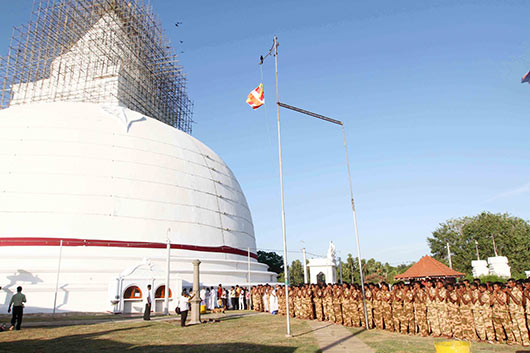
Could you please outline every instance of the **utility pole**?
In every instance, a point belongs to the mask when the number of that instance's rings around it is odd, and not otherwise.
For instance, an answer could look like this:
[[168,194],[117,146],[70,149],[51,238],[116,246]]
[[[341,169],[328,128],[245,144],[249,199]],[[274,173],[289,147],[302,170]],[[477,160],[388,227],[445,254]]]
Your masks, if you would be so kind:
[[493,245],[494,249],[495,256],[498,256],[497,249],[495,241],[494,234],[492,234]]
[[453,266],[452,268],[452,262],[450,248],[449,242],[446,243],[447,247],[447,251],[448,257],[449,266],[452,270]]
[[342,262],[340,257],[338,258],[339,262],[339,266],[340,280],[340,284],[344,283],[343,282],[342,269]]
[[307,284],[308,282],[307,266],[306,263],[307,263],[306,258],[306,251],[305,247],[303,248],[302,249],[303,257],[303,261],[304,279],[304,284]]
[[477,260],[480,260],[478,245],[478,241],[476,240],[475,239],[475,244],[476,250]]

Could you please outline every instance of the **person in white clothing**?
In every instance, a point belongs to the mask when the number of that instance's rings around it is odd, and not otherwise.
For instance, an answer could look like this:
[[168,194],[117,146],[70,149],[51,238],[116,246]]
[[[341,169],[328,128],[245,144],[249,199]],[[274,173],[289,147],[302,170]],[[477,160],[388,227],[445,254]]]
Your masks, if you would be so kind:
[[206,294],[206,290],[203,286],[202,290],[201,288],[199,294],[201,301],[200,306],[205,305]]
[[210,303],[210,299],[211,293],[209,288],[207,286],[206,288],[206,292],[204,300],[204,304],[207,310],[209,307]]
[[191,299],[195,296],[195,293],[191,296],[184,290],[181,295],[178,302],[178,306],[180,311],[181,319],[181,326],[184,328],[187,317],[189,309],[189,303]]
[[276,291],[274,288],[270,293],[269,299],[270,298],[269,310],[271,314],[276,315],[278,312],[278,300],[277,296]]
[[146,320],[150,320],[150,316],[152,301],[151,285],[148,285],[147,288],[148,289],[145,297],[144,298],[145,307],[144,312],[143,319]]
[[239,303],[238,301],[239,306],[238,310],[244,310],[245,292],[245,291],[242,287],[241,290],[239,297]]
[[209,310],[213,310],[214,308],[218,307],[217,302],[217,291],[213,288],[215,287],[211,287],[210,290],[210,299]]

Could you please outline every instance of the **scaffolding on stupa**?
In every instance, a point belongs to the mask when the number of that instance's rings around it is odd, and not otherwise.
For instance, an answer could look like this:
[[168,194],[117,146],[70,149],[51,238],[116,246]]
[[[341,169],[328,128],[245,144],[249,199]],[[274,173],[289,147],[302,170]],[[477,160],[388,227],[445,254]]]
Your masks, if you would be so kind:
[[63,101],[119,104],[158,120],[191,134],[193,105],[186,92],[186,77],[171,46],[150,6],[139,0],[43,0],[34,2],[30,22],[24,25],[14,28],[7,57],[2,58],[0,65],[0,110],[11,106],[36,102],[52,102]]

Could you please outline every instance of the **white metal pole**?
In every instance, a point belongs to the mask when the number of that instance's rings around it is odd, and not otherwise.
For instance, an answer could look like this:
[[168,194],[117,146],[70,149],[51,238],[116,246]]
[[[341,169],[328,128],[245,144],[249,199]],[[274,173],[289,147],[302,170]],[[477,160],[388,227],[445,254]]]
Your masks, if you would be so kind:
[[344,124],[342,124],[342,130],[343,134],[345,151],[347,166],[350,194],[352,209],[354,225],[356,241],[358,260],[359,265],[360,279],[362,292],[364,313],[365,317],[365,321],[366,329],[369,330],[368,317],[366,303],[364,283],[364,278],[362,266],[360,247],[357,223],[355,205],[354,201],[352,183],[348,152],[347,147],[346,139],[345,130]]
[[277,117],[278,142],[280,179],[281,199],[282,231],[283,238],[284,266],[284,274],[286,313],[287,336],[291,336],[289,310],[289,297],[288,293],[289,279],[289,272],[287,264],[288,263],[287,258],[286,231],[285,219],[284,198],[283,181],[282,158],[281,138],[280,119],[279,93],[278,82],[278,44],[277,37],[274,35],[274,46],[275,68],[276,85]]
[[343,282],[342,267],[342,262],[340,257],[338,258],[339,262],[339,266],[340,280],[340,284],[344,283]]
[[306,249],[304,248],[302,248],[303,257],[303,261],[304,277],[304,283],[307,284],[308,282],[307,266],[306,255]]
[[449,242],[446,243],[447,247],[448,258],[449,266],[452,270],[453,267],[452,266],[452,260],[451,255]]
[[[247,288],[248,286],[248,293],[250,293],[251,285],[250,286],[251,280],[251,274],[250,255],[250,247],[248,247],[248,260],[247,258],[248,266],[248,273],[247,277],[248,283]],[[247,303],[247,310],[250,310],[250,299]],[[248,297],[251,298],[251,296]],[[246,303],[246,300],[245,301]]]
[[[169,315],[169,299],[170,285],[169,287],[170,279],[170,242],[169,235],[168,235],[167,242],[167,258],[166,281],[165,288],[164,309],[164,313],[165,315]],[[170,230],[168,228],[168,233],[169,233]]]
[[497,249],[495,241],[495,238],[493,234],[492,235],[493,244],[495,256],[498,256]]
[[60,271],[62,256],[63,241],[61,238],[60,243],[60,247],[57,272],[54,299],[53,311],[53,315],[55,315],[56,310],[56,306],[58,290],[59,281]]

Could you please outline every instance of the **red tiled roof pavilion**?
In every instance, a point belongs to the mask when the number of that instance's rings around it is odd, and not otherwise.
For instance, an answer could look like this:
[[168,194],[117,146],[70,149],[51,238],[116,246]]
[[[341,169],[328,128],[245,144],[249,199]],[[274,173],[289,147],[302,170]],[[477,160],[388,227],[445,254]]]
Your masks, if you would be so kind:
[[403,273],[395,276],[395,279],[407,280],[408,279],[436,278],[463,277],[465,274],[454,270],[450,268],[442,263],[427,255],[425,255],[415,264]]

